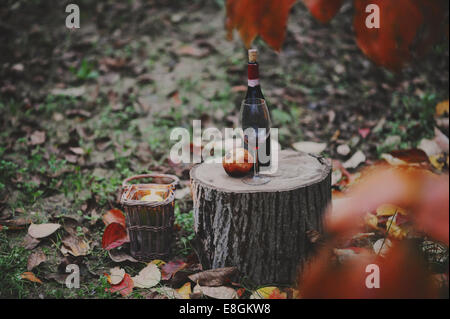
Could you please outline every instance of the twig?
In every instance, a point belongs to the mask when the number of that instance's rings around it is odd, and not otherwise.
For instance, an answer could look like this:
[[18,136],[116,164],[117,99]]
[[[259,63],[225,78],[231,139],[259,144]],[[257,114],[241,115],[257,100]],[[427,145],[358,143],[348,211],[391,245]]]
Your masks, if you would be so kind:
[[398,212],[398,210],[396,210],[388,227],[386,231],[385,236],[383,240],[382,244],[377,254],[377,255],[381,255],[380,254],[384,246],[386,239],[386,238],[389,233],[389,231],[393,222],[394,221],[396,216]]

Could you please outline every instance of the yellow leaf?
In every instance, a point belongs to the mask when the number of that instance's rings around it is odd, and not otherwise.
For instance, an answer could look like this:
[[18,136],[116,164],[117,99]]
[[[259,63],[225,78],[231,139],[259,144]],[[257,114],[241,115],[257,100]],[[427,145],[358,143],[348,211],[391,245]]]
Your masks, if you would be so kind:
[[167,263],[162,260],[156,259],[152,261],[148,264],[154,264],[159,267]]
[[253,293],[250,298],[253,299],[269,299],[270,295],[276,290],[278,290],[278,288],[277,287],[269,286],[270,287],[266,287],[260,288]]
[[386,224],[387,229],[389,229],[388,234],[392,237],[396,239],[400,240],[404,239],[407,235],[407,231],[398,226],[395,221],[394,216],[391,216],[388,220]]
[[374,229],[378,229],[378,219],[376,215],[369,213],[365,216],[365,221],[366,225],[367,225]]
[[394,205],[388,204],[384,204],[380,206],[379,206],[376,211],[377,212],[377,216],[392,216],[397,212],[398,214],[407,215],[407,213],[404,209]]
[[436,106],[436,115],[439,116],[444,115],[446,112],[448,115],[449,111],[449,100],[448,100],[440,102]]
[[443,156],[442,154],[440,155],[435,155],[429,156],[430,163],[431,163],[433,167],[440,171],[442,171],[444,167],[446,162],[448,163],[448,156],[446,161],[441,160],[445,158]]
[[191,284],[192,283],[188,282],[185,284],[180,288],[175,291],[180,295],[180,297],[183,299],[190,299],[191,289]]
[[23,272],[25,273],[21,274],[21,278],[24,279],[29,280],[29,281],[37,283],[42,284],[42,281],[38,278],[31,272]]

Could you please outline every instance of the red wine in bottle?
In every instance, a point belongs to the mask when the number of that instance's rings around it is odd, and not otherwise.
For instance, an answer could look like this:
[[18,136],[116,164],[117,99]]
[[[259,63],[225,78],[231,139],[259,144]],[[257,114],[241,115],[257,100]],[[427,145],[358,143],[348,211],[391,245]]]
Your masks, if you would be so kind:
[[[245,99],[265,99],[263,94],[261,88],[259,80],[259,65],[257,61],[258,57],[258,49],[250,49],[248,52],[249,61],[248,64],[248,87]],[[271,148],[271,144],[270,133],[266,140],[266,146],[265,148],[266,154],[269,158],[269,161],[264,162],[266,163],[259,162],[259,167],[266,167],[270,166]],[[247,150],[247,146],[245,143],[245,147]]]

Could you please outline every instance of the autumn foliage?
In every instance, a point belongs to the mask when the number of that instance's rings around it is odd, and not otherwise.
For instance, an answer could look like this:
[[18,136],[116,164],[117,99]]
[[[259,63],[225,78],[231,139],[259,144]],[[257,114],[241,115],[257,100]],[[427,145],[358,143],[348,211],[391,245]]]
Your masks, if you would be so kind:
[[[439,298],[439,289],[423,257],[423,253],[414,238],[425,236],[449,246],[449,175],[438,175],[414,165],[388,166],[384,165],[372,167],[363,172],[360,181],[355,183],[344,196],[335,200],[326,217],[326,227],[329,237],[317,255],[300,278],[300,289],[302,298]],[[392,242],[384,254],[367,249],[349,246],[346,250],[352,252],[346,260],[337,263],[334,247],[351,240],[352,236],[365,231],[368,225],[364,223],[364,217],[376,210],[375,223],[367,223],[374,230],[382,219],[389,216],[388,222],[394,222],[397,215],[411,217],[412,227],[409,231],[410,238],[406,239],[397,232],[389,232],[391,224],[387,226],[386,239]],[[368,274],[365,267],[374,263],[380,268],[380,289],[370,289],[364,284]],[[399,232],[404,231],[398,226]]]
[[[377,64],[392,70],[397,71],[414,58],[422,55],[444,34],[446,1],[440,0],[431,1],[423,0],[398,0],[394,1],[374,0],[353,0],[355,14],[353,24],[357,43],[364,54]],[[284,41],[287,21],[290,10],[296,0],[264,0],[260,1],[244,0],[227,0],[227,20],[226,25],[230,38],[234,29],[238,30],[246,46],[249,47],[257,35],[261,36],[263,40],[275,50],[279,52]],[[337,13],[343,4],[344,0],[303,0],[303,2],[317,20],[323,23],[329,22]],[[377,4],[380,10],[380,28],[368,28],[365,23],[370,13],[365,11],[369,4]]]

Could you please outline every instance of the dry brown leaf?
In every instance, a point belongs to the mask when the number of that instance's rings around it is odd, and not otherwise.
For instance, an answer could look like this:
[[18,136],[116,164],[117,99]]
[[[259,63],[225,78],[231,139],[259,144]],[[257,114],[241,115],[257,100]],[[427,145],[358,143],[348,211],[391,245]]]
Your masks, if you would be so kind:
[[30,139],[30,144],[33,145],[39,145],[44,143],[46,139],[46,133],[43,131],[35,131],[31,134]]
[[41,241],[37,239],[32,237],[28,234],[24,237],[23,243],[22,241],[22,246],[26,249],[31,250],[38,246],[38,245],[40,242]]
[[235,277],[238,273],[238,269],[235,267],[225,267],[227,268],[222,268],[209,270],[190,275],[188,278],[194,282],[203,286],[220,286],[231,283],[234,276]]
[[36,238],[44,238],[49,236],[52,234],[62,226],[60,224],[52,223],[47,223],[45,224],[31,224],[28,229],[28,233],[31,237]]
[[90,248],[89,243],[82,239],[78,237],[76,237],[72,235],[66,235],[62,240],[63,245],[64,245],[67,250],[67,252],[76,257],[80,256],[84,256],[88,254]]
[[114,249],[112,249],[108,251],[110,257],[113,261],[118,263],[126,261],[134,262],[138,262],[138,261],[128,254],[122,250]]
[[237,292],[232,288],[223,286],[217,287],[211,287],[201,286],[197,284],[194,288],[193,293],[202,293],[202,294],[211,298],[220,299],[237,299],[238,297]]
[[28,261],[27,264],[27,270],[30,271],[34,268],[41,264],[41,263],[46,261],[46,256],[42,250],[40,248],[29,255]]

